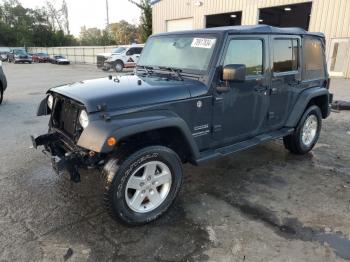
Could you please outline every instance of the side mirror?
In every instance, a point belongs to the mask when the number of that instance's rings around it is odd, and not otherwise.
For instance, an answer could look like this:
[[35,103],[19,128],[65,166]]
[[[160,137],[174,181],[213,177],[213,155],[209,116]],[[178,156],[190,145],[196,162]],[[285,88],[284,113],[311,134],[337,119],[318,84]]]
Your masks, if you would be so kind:
[[246,66],[243,64],[229,64],[224,67],[223,70],[222,80],[225,81],[239,82],[243,82],[245,81],[246,73]]

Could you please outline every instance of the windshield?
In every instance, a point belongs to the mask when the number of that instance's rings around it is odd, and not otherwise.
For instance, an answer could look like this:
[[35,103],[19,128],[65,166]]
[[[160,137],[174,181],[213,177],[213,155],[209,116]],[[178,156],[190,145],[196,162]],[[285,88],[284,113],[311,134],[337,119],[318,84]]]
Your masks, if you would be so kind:
[[125,49],[124,47],[123,47],[120,47],[113,49],[112,53],[121,53],[126,50]]
[[17,49],[18,50],[14,50],[14,54],[19,55],[26,55],[27,54],[25,50]]
[[216,38],[211,35],[202,36],[173,35],[165,36],[153,37],[149,39],[137,64],[141,66],[160,67],[168,67],[182,69],[205,71],[207,70],[216,44]]

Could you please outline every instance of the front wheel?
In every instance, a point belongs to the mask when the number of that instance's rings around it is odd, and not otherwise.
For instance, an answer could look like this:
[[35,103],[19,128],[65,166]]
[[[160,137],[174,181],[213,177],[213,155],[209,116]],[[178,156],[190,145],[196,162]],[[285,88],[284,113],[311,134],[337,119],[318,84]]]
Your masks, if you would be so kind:
[[124,67],[124,65],[121,61],[117,61],[114,66],[115,71],[118,72],[122,72]]
[[305,154],[312,150],[319,138],[320,133],[322,124],[322,114],[318,106],[310,106],[304,113],[300,120],[298,125],[293,133],[283,138],[284,144],[285,146],[291,153],[300,155]]
[[105,166],[103,173],[106,182],[105,193],[105,204],[112,217],[128,225],[140,225],[148,223],[156,219],[164,213],[171,205],[174,201],[181,187],[183,174],[181,161],[176,153],[172,150],[166,147],[160,146],[150,146],[136,152],[127,157],[124,161],[116,158],[110,160]]

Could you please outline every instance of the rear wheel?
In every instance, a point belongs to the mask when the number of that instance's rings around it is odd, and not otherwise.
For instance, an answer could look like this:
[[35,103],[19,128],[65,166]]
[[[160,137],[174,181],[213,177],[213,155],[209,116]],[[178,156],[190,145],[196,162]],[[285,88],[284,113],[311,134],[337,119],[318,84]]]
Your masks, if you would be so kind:
[[132,154],[123,161],[116,158],[109,161],[106,165],[103,172],[106,184],[105,191],[105,204],[112,217],[128,225],[139,225],[151,222],[163,214],[172,204],[178,193],[182,183],[182,164],[177,154],[169,148],[161,146],[151,146],[140,150]]
[[312,150],[312,149],[317,142],[319,138],[320,133],[322,124],[322,115],[320,110],[318,106],[310,106],[304,113],[298,125],[293,133],[283,138],[284,144],[286,148],[292,153],[302,155],[300,154],[305,154]]

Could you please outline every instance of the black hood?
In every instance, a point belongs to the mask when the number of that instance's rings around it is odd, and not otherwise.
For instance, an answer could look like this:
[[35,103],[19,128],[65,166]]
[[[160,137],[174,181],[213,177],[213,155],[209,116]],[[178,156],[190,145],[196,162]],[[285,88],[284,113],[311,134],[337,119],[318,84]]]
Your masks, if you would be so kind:
[[149,105],[159,103],[186,99],[191,97],[191,87],[197,90],[200,85],[202,90],[206,90],[205,86],[202,82],[190,80],[181,81],[157,77],[140,77],[136,75],[128,75],[124,76],[114,77],[111,79],[107,77],[99,79],[83,81],[54,88],[50,90],[71,98],[84,104],[89,113],[97,111],[99,106],[106,105],[108,111],[133,107]]

